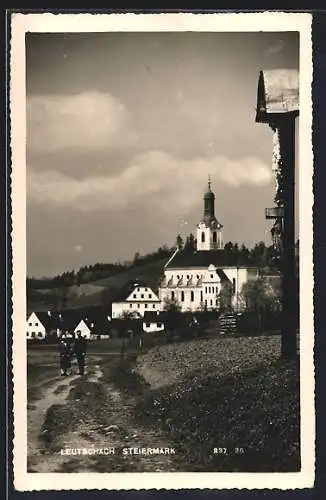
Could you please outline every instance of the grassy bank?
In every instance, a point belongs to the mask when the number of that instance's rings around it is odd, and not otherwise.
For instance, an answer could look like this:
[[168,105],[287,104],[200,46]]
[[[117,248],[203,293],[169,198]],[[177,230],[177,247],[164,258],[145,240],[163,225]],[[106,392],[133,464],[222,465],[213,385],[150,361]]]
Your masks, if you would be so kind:
[[[183,458],[182,462],[189,464],[185,470],[220,471],[296,471],[300,468],[299,449],[299,371],[296,363],[287,363],[280,360],[280,338],[276,336],[251,338],[213,338],[157,347],[137,359],[136,366],[137,377],[143,377],[152,389],[147,389],[139,403],[136,412],[138,420],[149,425],[159,425],[178,449]],[[214,448],[222,448],[221,452],[214,454]]]
[[[204,377],[196,376],[175,385],[149,391],[144,400],[139,402],[136,413],[139,420],[152,424],[156,422],[162,427],[183,457],[183,462],[188,464],[185,470],[192,471],[208,471],[279,472],[296,471],[300,469],[299,416],[299,397],[298,368],[295,363],[276,361],[249,371],[218,378],[213,374]],[[214,455],[214,447],[219,449]]]

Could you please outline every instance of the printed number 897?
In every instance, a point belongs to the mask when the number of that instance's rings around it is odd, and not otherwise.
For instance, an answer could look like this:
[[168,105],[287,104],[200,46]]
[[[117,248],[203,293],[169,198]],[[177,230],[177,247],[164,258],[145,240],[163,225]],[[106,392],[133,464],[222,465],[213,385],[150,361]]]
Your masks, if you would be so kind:
[[220,448],[214,448],[213,453],[216,454],[227,454],[227,448],[223,448],[219,447]]

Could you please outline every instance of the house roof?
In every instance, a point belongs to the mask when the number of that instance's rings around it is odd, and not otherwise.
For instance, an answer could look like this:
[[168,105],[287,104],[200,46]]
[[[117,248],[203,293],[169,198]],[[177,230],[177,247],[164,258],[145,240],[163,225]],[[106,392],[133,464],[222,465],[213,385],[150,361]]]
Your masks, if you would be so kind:
[[[50,330],[59,328],[62,323],[62,321],[60,317],[59,318],[59,313],[52,312],[44,311],[34,311],[34,313],[45,328],[46,330]],[[27,319],[29,318],[32,313],[30,314],[29,314]]]
[[218,275],[220,278],[221,282],[231,281],[229,279],[222,269],[217,269],[216,271]]
[[276,70],[265,70],[260,72],[258,84],[257,101],[257,109],[256,122],[266,122],[270,120],[270,116],[282,115],[285,113],[299,113],[299,74],[297,70],[281,69]]
[[142,281],[137,280],[137,281],[128,282],[124,287],[122,287],[114,302],[125,302],[126,300],[132,293],[136,288],[149,288],[156,296],[156,293],[151,286],[146,283]]
[[[169,263],[166,267],[166,269],[202,268],[208,268],[211,264],[217,267],[255,267],[241,256],[236,255],[221,249],[222,250],[201,251],[187,252],[181,251],[175,254],[174,258]],[[224,279],[224,276],[221,275],[220,277]]]
[[148,322],[154,322],[152,323],[162,322],[164,318],[161,312],[159,314],[153,311],[145,311],[143,319],[143,322],[147,323]]

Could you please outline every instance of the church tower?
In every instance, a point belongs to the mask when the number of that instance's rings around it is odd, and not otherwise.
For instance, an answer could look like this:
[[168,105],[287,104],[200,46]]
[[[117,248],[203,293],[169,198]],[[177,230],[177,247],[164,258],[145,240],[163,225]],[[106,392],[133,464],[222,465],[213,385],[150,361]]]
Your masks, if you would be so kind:
[[211,180],[209,176],[208,183],[208,189],[204,195],[204,213],[203,217],[201,221],[197,226],[197,251],[207,251],[211,250],[222,249],[222,226],[217,220],[215,216],[215,196],[211,189]]

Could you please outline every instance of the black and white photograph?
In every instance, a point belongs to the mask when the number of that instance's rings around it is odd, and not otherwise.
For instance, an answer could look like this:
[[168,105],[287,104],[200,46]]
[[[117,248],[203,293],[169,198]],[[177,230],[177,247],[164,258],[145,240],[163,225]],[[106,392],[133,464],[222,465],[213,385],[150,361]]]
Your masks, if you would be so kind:
[[18,489],[130,489],[170,488],[309,488],[314,478],[314,413],[312,227],[311,71],[310,20],[309,14],[190,14],[140,15],[13,15],[11,57],[13,256],[13,341],[15,441],[14,445],[15,479]]

